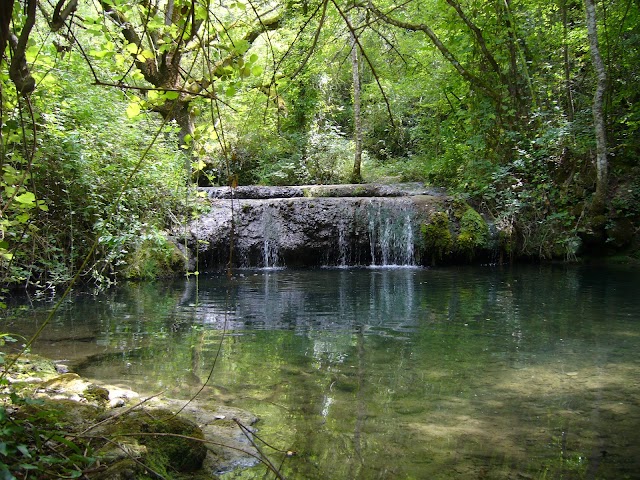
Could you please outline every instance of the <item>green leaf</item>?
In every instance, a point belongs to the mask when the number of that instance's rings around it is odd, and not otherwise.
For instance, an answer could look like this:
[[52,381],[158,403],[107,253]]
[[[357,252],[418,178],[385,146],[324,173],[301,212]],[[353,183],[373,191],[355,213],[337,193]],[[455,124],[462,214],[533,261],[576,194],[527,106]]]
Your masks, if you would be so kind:
[[28,213],[24,212],[16,216],[16,220],[20,223],[22,224],[27,223],[30,218],[30,216]]
[[36,45],[35,45],[28,47],[25,54],[27,62],[29,63],[33,63],[36,59],[37,56],[40,51],[40,47]]
[[178,98],[179,96],[179,92],[173,91],[168,91],[163,95],[169,100],[174,100]]
[[132,54],[137,54],[139,49],[138,45],[137,45],[133,43],[130,43],[126,45],[124,49],[128,52]]
[[264,70],[262,66],[256,65],[251,68],[251,74],[254,76],[260,76],[262,75]]
[[193,168],[195,172],[201,171],[206,167],[206,163],[202,160],[198,160],[197,162],[193,162],[192,165]]
[[33,204],[35,204],[35,195],[31,192],[25,192],[24,194],[18,195],[15,197],[15,201],[24,205]]
[[22,453],[25,457],[30,458],[31,458],[31,455],[28,449],[27,445],[21,444],[16,447],[18,451]]
[[240,40],[235,43],[234,49],[237,53],[242,54],[243,54],[250,48],[251,44],[246,40]]
[[129,119],[133,118],[139,115],[141,110],[140,108],[140,104],[137,102],[133,102],[131,103],[130,103],[126,110],[126,114]]

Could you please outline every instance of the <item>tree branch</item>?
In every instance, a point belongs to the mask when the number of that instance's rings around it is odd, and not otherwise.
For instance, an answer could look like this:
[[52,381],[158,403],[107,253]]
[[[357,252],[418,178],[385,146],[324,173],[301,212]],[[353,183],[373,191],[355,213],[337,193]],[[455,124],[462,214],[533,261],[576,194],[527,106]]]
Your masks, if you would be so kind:
[[70,0],[66,7],[63,9],[64,5],[67,0],[59,0],[54,9],[54,10],[51,22],[49,24],[52,31],[56,32],[65,25],[66,20],[70,15],[76,11],[77,7],[77,0]]
[[395,128],[395,124],[389,101],[385,93],[376,70],[356,34],[354,29],[345,13],[340,9],[336,1],[337,0],[331,0],[334,6],[344,21],[363,57],[369,66],[383,98],[385,102],[391,125]]
[[457,1],[453,0],[446,0],[448,4],[452,6],[457,11],[458,15],[473,33],[480,48],[492,69],[500,78],[503,83],[506,83],[506,79],[495,58],[488,49],[482,32],[466,15]]
[[481,90],[497,103],[501,103],[501,98],[500,94],[480,78],[475,75],[465,68],[448,49],[428,25],[424,24],[415,24],[403,21],[387,15],[374,6],[371,0],[369,0],[367,8],[384,22],[406,30],[423,32],[431,41],[445,58],[458,72],[462,77]]
[[13,55],[9,70],[9,74],[19,93],[25,96],[30,93],[35,89],[35,79],[32,77],[26,61],[26,51],[29,37],[32,29],[35,24],[36,14],[37,0],[27,0],[26,7],[26,19],[19,38],[10,32],[9,37],[9,43],[13,51]]

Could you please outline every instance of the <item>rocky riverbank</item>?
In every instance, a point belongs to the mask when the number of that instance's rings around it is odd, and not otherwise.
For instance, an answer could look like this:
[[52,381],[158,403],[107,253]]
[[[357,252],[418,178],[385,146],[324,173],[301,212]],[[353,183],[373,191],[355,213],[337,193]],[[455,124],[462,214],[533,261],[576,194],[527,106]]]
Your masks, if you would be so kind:
[[16,360],[8,356],[3,359],[10,368],[1,371],[3,383],[0,399],[0,422],[6,434],[1,443],[0,473],[6,478],[19,478],[32,470],[49,475],[65,475],[69,478],[88,478],[94,480],[116,480],[154,478],[216,479],[218,473],[259,462],[259,456],[250,439],[250,433],[257,418],[249,412],[224,406],[206,407],[195,401],[189,403],[157,395],[144,397],[133,391],[114,386],[93,383],[42,357],[27,355]]

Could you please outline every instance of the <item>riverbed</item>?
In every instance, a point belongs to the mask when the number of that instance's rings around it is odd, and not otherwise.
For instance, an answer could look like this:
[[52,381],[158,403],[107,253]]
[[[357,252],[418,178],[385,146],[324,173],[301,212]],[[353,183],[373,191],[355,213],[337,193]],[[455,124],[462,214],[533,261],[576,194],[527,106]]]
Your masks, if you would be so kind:
[[[256,431],[263,450],[287,479],[465,479],[638,478],[640,436],[640,273],[632,269],[558,265],[550,266],[423,268],[365,268],[236,270],[233,275],[207,274],[173,281],[122,285],[98,295],[79,292],[66,301],[31,350],[59,361],[89,379],[184,400],[198,393],[198,400],[250,410],[261,418]],[[37,302],[2,324],[2,330],[29,335],[43,322],[52,304]],[[263,465],[218,473],[225,479],[255,479],[264,477]]]

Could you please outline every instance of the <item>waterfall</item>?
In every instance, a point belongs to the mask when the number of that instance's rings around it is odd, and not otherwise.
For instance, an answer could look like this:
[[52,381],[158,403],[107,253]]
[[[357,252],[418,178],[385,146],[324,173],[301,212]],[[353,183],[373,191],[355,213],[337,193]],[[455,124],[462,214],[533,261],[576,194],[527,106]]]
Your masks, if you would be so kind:
[[262,266],[265,268],[275,268],[279,267],[279,241],[280,229],[276,211],[269,205],[265,205],[261,218],[263,239],[262,252]]
[[415,234],[413,225],[415,213],[408,205],[399,203],[384,205],[380,202],[372,202],[368,210],[368,230],[372,266],[409,266],[416,265],[415,252]]
[[233,267],[248,268],[295,268],[311,266],[349,267],[354,266],[419,266],[425,245],[420,226],[429,223],[432,212],[446,211],[447,203],[441,196],[424,194],[412,196],[389,196],[381,189],[381,196],[317,196],[287,196],[278,190],[265,196],[261,186],[257,193],[268,198],[255,198],[248,189],[244,198],[236,199],[217,197],[211,199],[211,210],[190,227],[189,248],[199,252],[202,265],[211,269],[226,265],[231,257]]
[[347,239],[347,227],[346,222],[342,221],[338,225],[338,265],[341,267],[345,267],[349,265],[349,243]]

